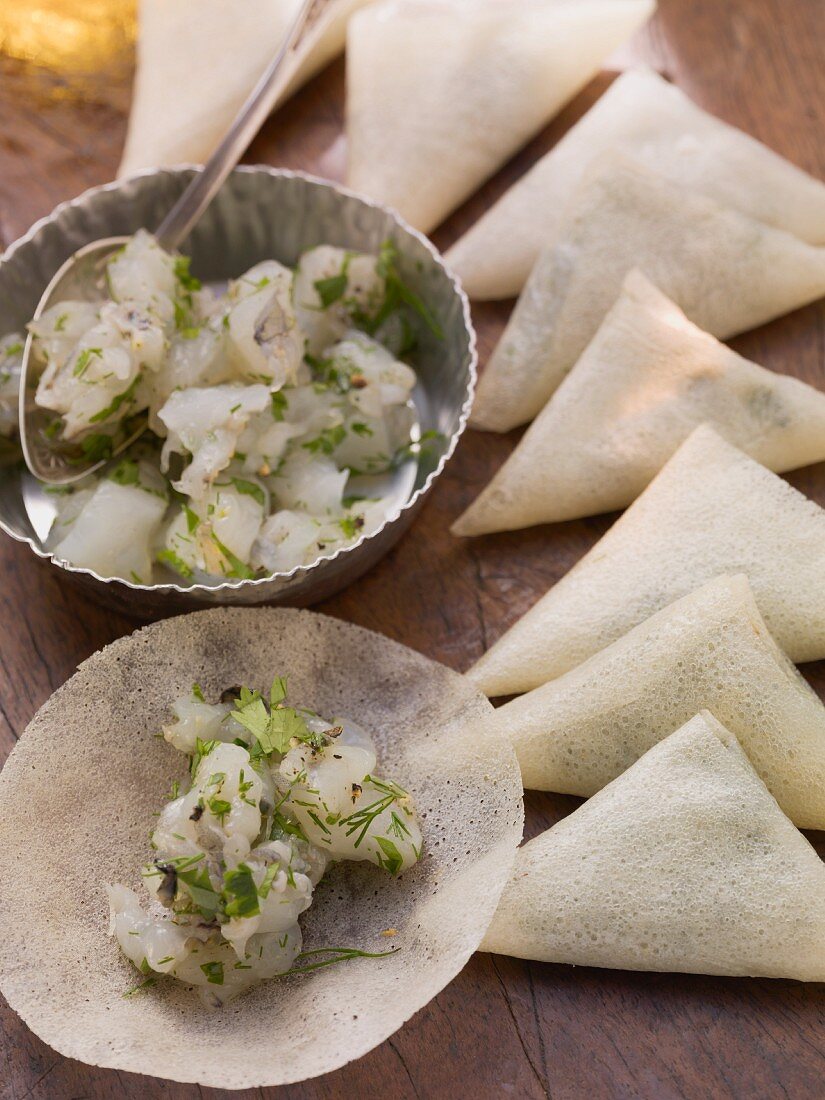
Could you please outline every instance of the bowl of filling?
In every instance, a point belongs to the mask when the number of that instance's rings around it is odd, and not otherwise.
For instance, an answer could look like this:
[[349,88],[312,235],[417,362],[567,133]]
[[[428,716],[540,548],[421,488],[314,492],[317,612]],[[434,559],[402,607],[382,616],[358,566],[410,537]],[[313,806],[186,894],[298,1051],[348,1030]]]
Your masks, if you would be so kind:
[[[145,616],[208,603],[313,602],[333,593],[370,568],[403,533],[454,450],[469,413],[475,383],[476,343],[465,295],[430,243],[388,210],[326,181],[267,167],[239,167],[177,254],[164,251],[143,227],[157,224],[198,169],[150,171],[88,192],[57,209],[7,250],[0,262],[0,527],[109,604]],[[71,486],[45,486],[26,470],[16,438],[20,365],[27,335],[36,369],[24,395],[30,447],[60,448],[69,462],[110,461]],[[32,321],[44,287],[71,253],[94,239],[123,236],[123,247],[102,268],[93,293],[61,300]],[[126,450],[110,458],[125,434],[138,437]]]

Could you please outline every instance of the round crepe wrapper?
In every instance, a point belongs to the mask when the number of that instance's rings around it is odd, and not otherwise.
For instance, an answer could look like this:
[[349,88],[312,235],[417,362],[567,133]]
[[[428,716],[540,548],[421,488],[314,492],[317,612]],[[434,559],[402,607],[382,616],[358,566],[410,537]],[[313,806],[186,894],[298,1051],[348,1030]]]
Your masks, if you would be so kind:
[[[15,747],[0,778],[0,986],[9,1003],[39,1036],[61,1053],[92,1064],[226,1088],[282,1084],[326,1073],[373,1049],[450,982],[480,943],[512,866],[522,827],[521,780],[512,750],[504,738],[478,732],[491,707],[463,677],[380,635],[311,612],[280,609],[223,609],[196,613],[150,626],[96,653],[40,710]],[[305,948],[348,946],[370,951],[401,950],[389,957],[348,961],[307,975],[264,982],[221,1010],[206,1009],[191,989],[169,978],[129,999],[122,995],[141,978],[108,935],[107,882],[139,886],[141,865],[150,857],[148,834],[174,780],[186,777],[186,757],[154,734],[170,716],[170,703],[199,682],[208,700],[237,682],[266,690],[275,674],[288,676],[290,699],[327,717],[347,716],[362,724],[376,740],[379,772],[401,783],[415,799],[424,838],[422,862],[396,880],[368,863],[335,865],[324,877],[302,922]]]

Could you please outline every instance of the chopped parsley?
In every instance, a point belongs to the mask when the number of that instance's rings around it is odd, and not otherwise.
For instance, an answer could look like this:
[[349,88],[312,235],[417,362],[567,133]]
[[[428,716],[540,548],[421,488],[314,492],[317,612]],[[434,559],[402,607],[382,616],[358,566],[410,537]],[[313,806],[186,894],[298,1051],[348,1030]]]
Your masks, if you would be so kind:
[[270,693],[269,708],[259,692],[242,687],[240,697],[235,704],[234,719],[254,736],[264,754],[287,752],[293,738],[308,743],[312,736],[304,719],[297,710],[285,705],[286,681],[282,678],[275,678]]
[[288,406],[288,401],[286,395],[280,390],[271,393],[271,413],[273,418],[276,422],[280,422],[284,420],[284,414]]
[[219,985],[224,985],[224,976],[223,963],[220,961],[213,961],[201,965],[200,968],[207,978],[208,983]]
[[[259,893],[254,880],[251,868],[246,863],[239,863],[235,868],[224,872],[223,881],[223,888],[224,912],[228,918],[246,918],[254,916],[260,913]],[[261,896],[266,897],[269,891],[267,886],[267,892]]]
[[73,370],[73,377],[82,377],[85,373],[90,363],[93,356],[102,357],[102,348],[87,348],[80,352],[76,360]]
[[160,563],[168,565],[170,567],[181,576],[187,579],[193,577],[193,568],[187,563],[172,549],[167,548],[158,552],[157,559]]
[[353,254],[347,253],[340,272],[333,276],[314,281],[313,285],[321,301],[321,308],[325,309],[341,299],[346,292],[348,283],[348,268]]
[[226,560],[230,567],[228,570],[224,570],[224,575],[231,578],[252,579],[255,577],[255,572],[229,549],[213,532],[211,537],[220,552]]
[[344,439],[346,435],[346,429],[342,424],[329,428],[323,429],[319,436],[303,443],[302,447],[313,454],[322,453],[330,456]]
[[119,410],[124,403],[133,401],[135,391],[140,380],[140,375],[137,374],[126,390],[114,397],[110,405],[90,417],[90,423],[98,423],[107,419]]

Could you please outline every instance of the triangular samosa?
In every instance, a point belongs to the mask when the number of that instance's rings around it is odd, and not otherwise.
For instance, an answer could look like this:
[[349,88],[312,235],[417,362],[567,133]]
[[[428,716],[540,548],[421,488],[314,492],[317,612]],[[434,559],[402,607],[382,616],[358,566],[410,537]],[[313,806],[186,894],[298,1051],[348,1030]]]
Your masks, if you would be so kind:
[[745,572],[759,608],[775,640],[795,662],[825,658],[825,511],[777,476],[722,439],[708,426],[697,428],[648,487],[587,554],[484,654],[466,675],[490,696],[528,691],[584,662],[660,609],[722,573]]
[[511,878],[480,949],[550,962],[623,969],[825,980],[825,867],[811,845],[785,816],[748,761],[733,735],[705,711],[682,726],[576,811],[520,849]]
[[451,528],[455,535],[474,535],[560,521],[624,508],[636,498],[695,427],[704,422],[772,470],[784,471],[825,459],[825,395],[799,380],[769,371],[743,358],[689,321],[681,310],[636,270],[626,277],[621,294],[578,361],[494,478]]
[[653,0],[397,0],[385,0],[352,19],[347,36],[347,99],[348,185],[396,209],[418,229],[427,232],[469,196],[594,76],[604,58],[623,42],[655,9]]
[[[201,163],[214,151],[238,111],[275,54],[300,7],[300,0],[195,0],[140,0],[136,76],[125,148],[118,175],[124,176],[146,167],[164,167],[188,162]],[[307,32],[291,65],[294,71],[282,101],[335,57],[344,46],[347,22],[352,12],[370,0],[332,0]]]
[[514,744],[525,787],[589,797],[613,780],[645,752],[700,710],[707,709],[737,736],[751,762],[786,814],[801,828],[825,829],[825,705],[772,639],[756,605],[745,575],[732,576],[721,576],[665,608],[572,671],[500,707],[490,719]]
[[519,294],[543,245],[557,232],[564,210],[594,155],[613,148],[682,185],[703,193],[762,222],[784,230],[812,244],[825,244],[825,185],[746,134],[702,110],[679,89],[648,69],[633,69],[620,76],[582,119],[487,211],[447,253],[447,261],[461,279],[469,296],[478,299],[505,298]]
[[626,274],[635,266],[680,306],[694,323],[721,339],[735,335],[825,295],[825,247],[814,247],[783,231],[766,226],[706,196],[684,188],[617,155],[606,154],[594,163],[591,174],[567,209],[558,232],[539,257],[501,339],[483,373],[471,419],[472,426],[503,432],[535,417],[583,351],[618,296]]

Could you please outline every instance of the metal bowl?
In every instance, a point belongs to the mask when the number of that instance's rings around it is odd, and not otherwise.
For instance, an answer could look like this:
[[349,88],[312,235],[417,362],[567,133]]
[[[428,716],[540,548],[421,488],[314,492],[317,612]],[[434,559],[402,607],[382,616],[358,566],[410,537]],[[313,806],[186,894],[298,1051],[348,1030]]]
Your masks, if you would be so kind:
[[[118,579],[107,579],[53,557],[43,546],[43,525],[36,522],[37,485],[21,465],[0,469],[0,526],[103,603],[145,618],[210,604],[311,604],[341,589],[375,564],[409,527],[424,498],[452,454],[467,421],[476,379],[476,343],[466,296],[430,242],[390,210],[334,184],[295,172],[261,166],[236,168],[181,250],[192,257],[193,271],[204,281],[225,281],[268,257],[293,265],[302,252],[321,243],[374,252],[388,237],[397,244],[400,274],[436,314],[444,333],[443,341],[425,332],[411,358],[419,379],[414,396],[421,431],[440,433],[437,448],[422,448],[408,476],[397,514],[368,536],[308,565],[259,579],[185,585],[177,583],[137,584]],[[90,190],[57,208],[8,249],[0,260],[0,335],[21,329],[32,316],[43,289],[63,262],[79,247],[95,239],[126,234],[158,224],[197,169],[188,167],[170,170],[153,170]]]

